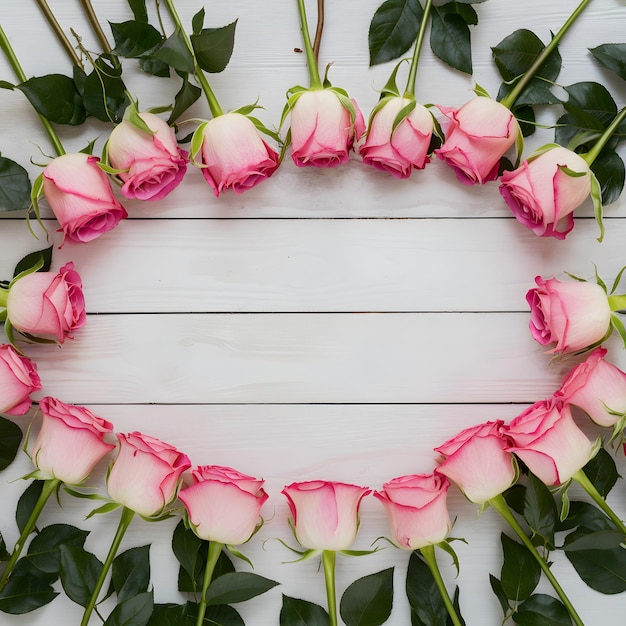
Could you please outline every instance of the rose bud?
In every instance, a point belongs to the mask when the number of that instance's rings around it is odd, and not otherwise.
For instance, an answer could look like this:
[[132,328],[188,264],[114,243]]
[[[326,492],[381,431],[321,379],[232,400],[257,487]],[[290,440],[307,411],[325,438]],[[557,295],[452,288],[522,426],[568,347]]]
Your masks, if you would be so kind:
[[503,420],[495,420],[465,429],[434,450],[444,458],[435,471],[454,481],[470,502],[481,504],[499,495],[515,483],[518,474],[517,465],[513,456],[507,449],[509,443],[501,433]]
[[523,161],[520,167],[515,170],[503,172],[499,190],[516,219],[539,236],[550,236],[563,240],[574,226],[572,212],[586,200],[591,190],[591,176],[589,166],[584,159],[572,151],[562,147],[558,147],[546,151],[533,158]]
[[70,485],[80,484],[87,478],[97,463],[116,446],[104,441],[105,435],[113,432],[113,424],[95,415],[84,407],[69,405],[51,397],[44,397],[39,404],[42,415],[41,428],[30,454],[33,462],[37,467],[42,478],[59,480]]
[[562,282],[554,278],[546,280],[539,276],[534,279],[538,287],[529,290],[525,296],[530,308],[530,330],[534,339],[542,345],[556,344],[550,352],[568,353],[586,349],[603,340],[610,329],[610,317],[611,313],[607,295],[603,289],[595,283],[575,281]]
[[438,107],[449,120],[444,144],[434,152],[442,160],[453,168],[459,181],[465,185],[482,184],[497,178],[501,158],[515,142],[520,132],[519,125],[510,110],[503,105],[487,97],[478,97],[469,101],[459,108]]
[[259,522],[260,509],[268,497],[262,487],[264,481],[241,473],[229,467],[213,466],[200,466],[192,472],[193,484],[181,490],[178,496],[185,506],[190,524],[197,536],[202,539],[229,545],[239,545],[247,542],[254,533]]
[[503,432],[514,442],[507,450],[516,454],[533,473],[548,486],[559,485],[568,480],[590,460],[592,453],[592,444],[587,437],[574,422],[569,407],[562,404],[559,400],[551,399],[537,402],[503,427]]
[[57,272],[34,272],[16,280],[10,288],[7,299],[7,317],[12,326],[20,332],[42,338],[55,340],[61,343],[75,330],[83,326],[86,320],[85,305],[80,276],[74,269],[73,263],[69,262]]
[[262,138],[259,132],[250,119],[240,113],[225,113],[203,124],[197,130],[203,134],[200,148],[193,153],[194,158],[199,154],[202,174],[213,189],[216,197],[222,192],[232,188],[235,193],[240,194],[253,187],[272,175],[278,167],[280,160],[279,156]]
[[145,517],[159,516],[170,503],[176,498],[182,474],[192,466],[187,456],[177,450],[172,446],[157,439],[137,432],[127,434],[117,434],[119,445],[119,452],[112,464],[107,479],[107,487],[110,497],[115,501],[129,509]]
[[444,476],[433,474],[412,475],[395,478],[383,485],[382,492],[374,492],[374,496],[382,502],[386,510],[391,530],[396,543],[400,548],[414,550],[442,542],[447,536],[451,527],[451,523],[447,507],[447,492],[451,483]]
[[10,344],[1,344],[0,349],[0,413],[17,416],[26,414],[30,408],[32,403],[30,395],[42,388],[40,379],[34,362],[19,354]]
[[306,548],[314,550],[340,551],[348,549],[355,540],[359,523],[359,509],[362,498],[370,493],[370,489],[349,484],[321,480],[289,484],[282,491],[288,501],[296,537],[300,544]]
[[60,225],[65,237],[72,241],[86,243],[113,229],[122,219],[127,217],[127,212],[115,197],[106,174],[98,165],[98,158],[80,153],[62,155],[54,159],[43,171],[43,188],[44,194]]
[[187,166],[187,153],[178,147],[174,131],[161,117],[150,113],[137,113],[141,119],[153,132],[152,134],[141,129],[127,119],[123,120],[111,133],[106,146],[108,163],[117,170],[123,170],[116,174],[124,182],[121,191],[125,197],[143,200],[159,200],[167,195],[182,182]]
[[597,347],[585,360],[570,371],[555,396],[564,403],[575,406],[586,412],[591,419],[600,426],[609,427],[615,425],[622,415],[626,414],[626,373],[604,359],[607,352],[605,348]]
[[359,149],[364,162],[376,168],[390,173],[397,178],[408,178],[414,168],[421,169],[429,162],[428,153],[434,127],[434,122],[431,114],[423,105],[416,103],[414,108],[393,128],[398,115],[402,109],[411,103],[410,99],[402,97],[390,97],[372,116],[365,142]]
[[292,159],[297,166],[335,167],[347,162],[354,142],[361,137],[365,129],[364,119],[360,110],[352,99],[351,103],[354,108],[354,120],[350,111],[339,98],[338,94],[329,89],[309,90],[300,95],[291,110],[291,131]]

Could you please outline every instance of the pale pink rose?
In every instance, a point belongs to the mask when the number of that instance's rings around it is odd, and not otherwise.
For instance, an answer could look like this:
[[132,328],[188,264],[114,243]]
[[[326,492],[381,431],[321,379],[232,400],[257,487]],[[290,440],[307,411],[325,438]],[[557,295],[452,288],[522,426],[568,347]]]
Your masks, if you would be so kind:
[[356,111],[355,121],[351,121],[350,112],[344,107],[337,94],[328,89],[306,91],[298,98],[291,112],[291,131],[292,159],[297,166],[335,167],[347,162],[354,142],[361,137],[365,129],[365,123],[361,112],[355,101],[351,101]]
[[355,540],[359,523],[359,509],[362,498],[371,492],[370,489],[349,484],[321,480],[296,483],[285,486],[282,492],[287,498],[297,539],[301,545],[308,549],[336,551],[347,550]]
[[[550,236],[563,240],[574,226],[572,212],[586,200],[591,190],[591,176],[589,166],[584,159],[572,151],[561,147],[548,150],[533,159],[525,160],[517,170],[503,172],[499,191],[517,220],[530,229],[538,236]],[[583,176],[573,176],[564,171],[564,167]]]
[[253,187],[272,175],[278,167],[280,160],[279,156],[262,138],[259,131],[249,119],[240,113],[225,113],[205,123],[203,129],[203,139],[200,151],[201,170],[204,177],[213,189],[217,198],[221,192],[231,189],[238,195]]
[[113,432],[113,424],[95,415],[84,407],[69,405],[51,397],[44,397],[39,404],[42,415],[41,428],[30,453],[33,462],[46,478],[54,478],[70,485],[80,484],[87,478],[97,463],[116,446],[103,440],[106,435]]
[[19,354],[10,344],[1,344],[0,349],[0,413],[17,416],[26,414],[30,408],[32,403],[30,395],[42,388],[40,379],[34,362]]
[[590,354],[586,360],[572,369],[564,380],[560,388],[555,395],[559,399],[565,403],[575,406],[585,411],[592,420],[600,426],[609,427],[615,425],[621,416],[610,414],[609,409],[622,415],[626,413],[626,373],[611,363],[605,360],[606,349],[598,347]]
[[154,133],[150,134],[140,129],[129,121],[125,120],[118,124],[111,133],[107,143],[107,160],[114,169],[121,170],[117,175],[124,183],[121,189],[122,194],[128,198],[136,198],[142,200],[158,200],[166,196],[181,183],[187,168],[187,153],[178,147],[173,129],[159,116],[145,112],[138,115]]
[[497,178],[501,158],[515,142],[520,131],[517,121],[509,109],[503,105],[487,97],[476,97],[457,109],[449,107],[438,107],[449,120],[444,144],[434,152],[442,160],[453,168],[459,181],[467,185],[486,183]]
[[381,501],[385,507],[394,539],[400,548],[414,550],[442,542],[447,536],[451,527],[451,523],[447,507],[447,494],[450,484],[446,477],[434,473],[430,474],[412,475],[395,478],[383,485],[382,492],[375,491],[373,495]]
[[13,327],[22,333],[53,340],[63,343],[66,337],[71,337],[72,332],[84,325],[86,320],[85,305],[80,276],[74,269],[73,263],[69,262],[57,272],[34,272],[19,279],[9,289],[7,304],[7,316]]
[[359,149],[364,162],[376,168],[390,173],[397,178],[408,178],[414,168],[422,170],[429,161],[428,152],[434,127],[434,122],[431,114],[423,105],[416,103],[415,107],[393,130],[393,124],[399,112],[412,101],[407,98],[393,97],[387,101],[383,107],[373,115],[365,142]]
[[196,535],[202,539],[229,545],[239,545],[247,542],[254,533],[259,522],[260,509],[268,497],[262,486],[264,481],[241,473],[229,467],[215,466],[199,466],[192,472],[193,484],[179,492],[179,497],[187,510],[190,523]]
[[73,241],[86,243],[113,229],[122,219],[127,217],[127,212],[115,197],[106,174],[99,166],[97,157],[81,153],[72,153],[55,158],[43,171],[43,186],[44,194],[58,221],[65,236]]
[[590,460],[592,453],[592,444],[587,437],[574,422],[569,407],[564,405],[558,400],[552,399],[536,402],[502,429],[513,442],[508,450],[516,454],[534,474],[547,485],[559,485],[568,480]]
[[471,502],[481,504],[500,494],[514,484],[517,478],[517,465],[513,456],[507,449],[509,443],[502,433],[503,420],[495,420],[465,429],[434,450],[444,457],[435,471],[453,481]]
[[537,287],[529,290],[525,296],[530,308],[530,330],[534,339],[542,345],[555,343],[555,347],[549,352],[567,353],[582,350],[602,341],[610,329],[610,317],[611,313],[607,295],[603,289],[595,283],[575,281],[562,282],[554,278],[545,280],[538,275],[535,279]]
[[183,473],[192,466],[188,457],[172,446],[157,439],[137,432],[128,434],[117,434],[119,445],[119,452],[110,469],[107,479],[107,487],[110,497],[115,501],[145,517],[159,516],[176,497]]

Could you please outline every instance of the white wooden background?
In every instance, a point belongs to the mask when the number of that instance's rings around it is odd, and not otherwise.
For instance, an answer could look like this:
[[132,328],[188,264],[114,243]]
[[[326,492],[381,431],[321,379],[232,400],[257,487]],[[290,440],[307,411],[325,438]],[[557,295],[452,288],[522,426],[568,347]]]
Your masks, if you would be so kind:
[[[430,471],[434,466],[433,448],[463,428],[489,419],[514,417],[530,403],[550,395],[574,361],[554,363],[530,337],[525,293],[537,275],[564,277],[565,271],[592,278],[594,262],[609,281],[626,261],[626,196],[606,209],[607,239],[599,245],[590,204],[577,211],[576,227],[565,242],[538,239],[513,219],[493,183],[480,188],[462,187],[449,169],[437,160],[405,182],[367,167],[356,157],[337,170],[297,169],[288,158],[273,177],[240,197],[227,192],[217,201],[199,171],[190,168],[182,186],[158,203],[124,202],[131,217],[96,242],[54,250],[54,268],[72,259],[85,282],[88,324],[61,348],[39,346],[27,348],[39,367],[45,394],[88,407],[124,432],[137,429],[178,446],[197,464],[225,464],[265,478],[270,498],[264,509],[267,525],[245,548],[259,574],[281,581],[279,588],[238,607],[249,625],[277,625],[281,593],[325,604],[323,580],[315,562],[284,564],[292,556],[274,537],[293,543],[281,490],[288,482],[322,478],[379,487],[385,481],[402,474]],[[239,17],[235,51],[228,69],[210,80],[225,110],[260,99],[262,120],[277,125],[287,89],[308,79],[303,56],[293,52],[301,43],[295,1],[212,0],[206,6],[209,25],[223,25]],[[499,84],[489,49],[518,27],[527,27],[546,41],[578,4],[572,0],[491,1],[475,5],[480,22],[473,31],[474,80],[445,67],[425,45],[418,78],[418,100],[457,106],[469,98],[475,80],[495,95]],[[462,612],[469,625],[500,624],[500,608],[488,584],[488,573],[500,574],[500,521],[492,510],[481,515],[452,487],[448,505],[457,522],[452,534],[469,540],[456,546],[462,567],[457,581],[445,555],[440,558],[447,582],[460,584]],[[332,61],[331,80],[354,95],[367,117],[390,70],[390,64],[368,70],[367,30],[379,0],[328,1],[321,61]],[[561,84],[594,79],[607,85],[621,107],[626,103],[626,84],[596,65],[586,48],[626,40],[626,1],[595,0],[563,41]],[[28,75],[70,72],[70,64],[32,2],[3,3],[0,19]],[[51,146],[21,93],[0,92],[0,151],[28,167],[33,179]],[[169,540],[176,520],[151,525],[135,519],[123,547],[152,543],[152,576],[157,602],[181,602]],[[624,596],[602,596],[582,584],[562,554],[554,554],[554,571],[587,624],[621,623],[626,605]],[[388,547],[370,558],[338,558],[337,579],[340,592],[357,577],[394,565],[396,592],[390,626],[410,623],[403,584],[408,554]],[[61,509],[51,500],[40,523],[71,522],[93,531],[85,545],[103,559],[117,523],[116,513],[82,521],[91,505],[64,496]],[[1,216],[0,275],[8,278],[17,259],[46,243],[32,239],[21,216]],[[22,455],[1,477],[0,527],[9,546],[15,541],[14,506],[31,463]],[[140,75],[134,61],[125,62],[126,81],[144,109],[170,101],[179,83]],[[62,596],[43,609],[22,617],[3,615],[0,621],[9,626],[78,623],[82,609]],[[363,501],[361,529],[355,547],[365,549],[388,529],[382,506],[371,497]],[[67,31],[73,26],[91,50],[99,50],[75,0],[51,0],[50,4]],[[110,128],[92,122],[77,129],[59,128],[66,148],[77,150],[97,136],[99,150]],[[96,0],[94,5],[102,23],[132,19],[124,0]],[[178,0],[179,12],[188,25],[202,0]],[[610,359],[626,368],[625,354],[617,340],[609,341]],[[553,139],[553,131],[541,130],[527,144],[526,152]],[[626,515],[622,481],[609,500],[616,510]],[[188,116],[207,117],[207,108],[200,100]],[[0,78],[13,80],[8,64],[0,59]],[[541,111],[540,120],[550,123],[558,112]],[[315,24],[314,2],[310,2],[310,24]],[[94,482],[102,484],[104,462]],[[598,434],[581,418],[591,437]]]

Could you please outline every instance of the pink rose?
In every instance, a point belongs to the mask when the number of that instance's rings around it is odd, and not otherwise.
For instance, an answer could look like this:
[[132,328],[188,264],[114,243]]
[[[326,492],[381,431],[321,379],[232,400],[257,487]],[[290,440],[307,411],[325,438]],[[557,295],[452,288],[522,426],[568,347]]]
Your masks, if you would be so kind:
[[30,408],[32,403],[30,395],[42,388],[40,379],[34,362],[19,354],[10,344],[1,344],[0,349],[0,413],[17,416],[26,414]]
[[[503,172],[499,191],[517,220],[530,229],[538,236],[550,236],[563,240],[574,226],[572,213],[589,196],[591,189],[591,178],[589,166],[584,159],[572,151],[560,146],[546,151],[536,157],[524,161],[517,170]],[[566,170],[582,174],[574,176]]]
[[467,185],[486,183],[497,178],[501,158],[515,142],[520,131],[517,121],[509,109],[492,99],[485,97],[478,97],[469,101],[458,109],[439,106],[440,111],[449,118],[444,145],[434,152],[438,157],[453,168],[459,181]]
[[404,549],[413,550],[442,542],[447,536],[451,527],[447,504],[447,492],[451,483],[443,476],[434,473],[430,474],[412,475],[395,478],[383,485],[383,491],[373,493],[385,506],[393,536],[398,546]]
[[166,196],[181,183],[187,168],[187,153],[178,147],[174,131],[162,118],[150,113],[140,113],[139,116],[154,133],[150,134],[140,129],[128,120],[122,121],[111,133],[107,143],[107,158],[112,167],[121,171],[117,175],[124,183],[121,189],[122,194],[128,198],[136,198],[142,200],[158,200]]
[[516,454],[535,475],[547,485],[559,485],[568,480],[590,460],[592,453],[592,443],[574,422],[569,407],[562,404],[559,400],[551,399],[537,402],[502,428],[513,443],[507,450]]
[[254,533],[259,522],[260,509],[268,497],[262,486],[265,481],[248,476],[228,467],[214,466],[201,466],[193,471],[193,485],[180,491],[179,498],[187,509],[189,521],[197,536],[202,539],[229,545],[239,545],[247,542]]
[[80,276],[74,269],[73,263],[69,262],[60,269],[58,273],[50,272],[34,272],[19,279],[10,287],[7,302],[7,312],[8,320],[15,329],[26,334],[58,341],[63,344],[65,337],[71,337],[72,332],[84,325],[86,318],[84,298]]
[[127,434],[116,434],[119,441],[119,452],[111,466],[107,480],[107,487],[110,497],[115,501],[145,517],[159,516],[176,497],[183,472],[192,466],[186,455],[178,451],[172,446],[157,439],[137,432]]
[[34,463],[45,478],[54,478],[70,485],[80,484],[87,478],[97,463],[116,446],[104,441],[105,435],[113,432],[113,425],[107,421],[96,416],[84,407],[69,405],[51,397],[44,397],[39,404],[42,415],[41,428],[30,454]]
[[58,221],[65,236],[73,241],[87,243],[117,226],[120,220],[127,217],[127,212],[115,197],[106,174],[98,165],[98,158],[80,153],[57,156],[43,171],[43,186],[44,194]]
[[408,178],[414,168],[421,169],[429,162],[428,153],[434,126],[433,117],[426,108],[417,102],[415,108],[394,128],[394,123],[400,111],[412,101],[402,97],[392,97],[373,115],[365,142],[359,149],[364,162],[380,170],[389,172],[397,178]]
[[502,433],[503,420],[495,420],[465,429],[457,435],[434,450],[444,458],[435,471],[447,477],[454,482],[471,502],[481,504],[499,495],[515,483],[518,474],[516,462],[512,454],[507,451],[509,443]]
[[327,89],[305,91],[298,99],[291,110],[291,129],[292,159],[297,166],[335,167],[348,161],[350,151],[355,140],[359,140],[365,129],[363,116],[355,101],[351,101],[355,109],[355,118],[352,122],[350,113],[334,91]]
[[538,287],[529,290],[526,295],[531,314],[529,326],[533,337],[540,345],[556,344],[551,352],[567,353],[582,350],[602,341],[610,330],[610,319],[611,313],[607,295],[603,289],[595,283],[575,281],[569,282],[562,282],[554,278],[546,280],[538,276],[534,279]]
[[560,388],[555,395],[562,403],[573,405],[585,411],[594,422],[601,426],[608,427],[615,425],[621,416],[610,414],[609,409],[620,414],[626,414],[626,373],[604,359],[607,352],[605,348],[597,347],[588,357],[585,361],[573,368],[564,380]]
[[253,187],[272,175],[278,167],[280,160],[279,156],[262,138],[259,132],[250,119],[239,113],[227,113],[210,120],[201,126],[203,136],[200,151],[202,173],[213,189],[216,197],[222,192],[232,188],[235,193],[240,194]]
[[355,540],[359,525],[358,514],[361,501],[364,496],[370,493],[371,489],[348,484],[320,480],[307,482],[293,483],[285,487],[282,492],[287,498],[297,539],[301,545],[308,549],[336,551],[347,550]]

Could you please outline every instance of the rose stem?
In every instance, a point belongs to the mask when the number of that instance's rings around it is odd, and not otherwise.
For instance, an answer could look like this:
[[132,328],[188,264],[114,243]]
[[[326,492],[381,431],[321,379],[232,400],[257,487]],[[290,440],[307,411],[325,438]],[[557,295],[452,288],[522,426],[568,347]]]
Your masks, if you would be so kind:
[[336,588],[335,579],[335,572],[336,552],[331,550],[324,550],[322,553],[322,561],[324,573],[327,599],[327,603],[330,622],[330,626],[338,626],[337,615]]
[[531,66],[514,86],[511,92],[500,101],[501,104],[510,109],[514,106],[515,102],[537,71],[556,47],[561,39],[569,28],[590,2],[590,0],[583,0],[566,21],[561,28],[539,55]]
[[197,63],[191,42],[186,32],[183,27],[179,16],[172,0],[164,0],[176,27],[179,29],[188,48],[194,60],[194,72],[206,97],[209,107],[213,117],[217,117],[223,114],[223,111],[203,71]]
[[415,97],[415,91],[416,77],[419,58],[432,6],[432,0],[426,0],[422,16],[417,35],[410,67],[409,71],[409,75],[405,92],[405,97]]
[[96,605],[97,600],[109,570],[118,550],[124,535],[134,515],[134,511],[124,506],[116,532],[93,591],[89,601],[86,607],[81,621],[79,626],[87,626],[91,615]]
[[546,562],[541,556],[509,509],[503,496],[500,494],[488,501],[495,508],[515,532],[538,563],[554,589],[567,609],[571,617],[577,626],[584,626],[583,622],[555,577]]
[[426,562],[432,574],[442,599],[449,615],[454,626],[461,626],[462,624],[457,614],[453,604],[450,598],[443,580],[437,563],[434,546],[432,544],[419,549]]
[[626,116],[626,107],[624,107],[616,116],[611,123],[605,130],[593,146],[589,152],[579,155],[588,163],[586,164],[591,165],[599,155],[601,151],[622,122]]
[[323,88],[315,55],[311,42],[307,21],[304,0],[297,0],[302,34],[308,69],[311,89],[318,90]]
[[49,6],[45,0],[36,0],[36,1],[50,26],[53,30],[68,55],[76,66],[82,67],[82,64],[75,50],[59,24]]
[[[0,47],[3,51],[17,78],[21,82],[25,82],[27,78],[7,37],[1,25],[0,28]],[[64,155],[65,151],[57,134],[48,119],[38,113],[40,120],[50,139],[54,149],[58,156]]]
[[609,506],[601,495],[589,479],[582,469],[571,476],[591,497],[602,510],[606,514],[622,533],[626,536],[626,526],[622,521]]
[[223,544],[215,541],[210,541],[209,545],[207,561],[204,574],[201,599],[199,604],[196,622],[196,626],[201,626],[204,622],[204,616],[207,608],[206,595],[207,590],[211,581],[214,570],[222,550]]
[[317,5],[317,22],[313,45],[313,49],[316,65],[318,65],[319,61],[319,53],[324,25],[325,11],[325,5],[324,0],[318,0]]
[[8,581],[13,568],[18,560],[28,537],[34,529],[36,522],[48,499],[61,483],[59,479],[48,479],[43,482],[42,490],[28,519],[15,545],[10,558],[0,580],[0,590],[3,589]]

